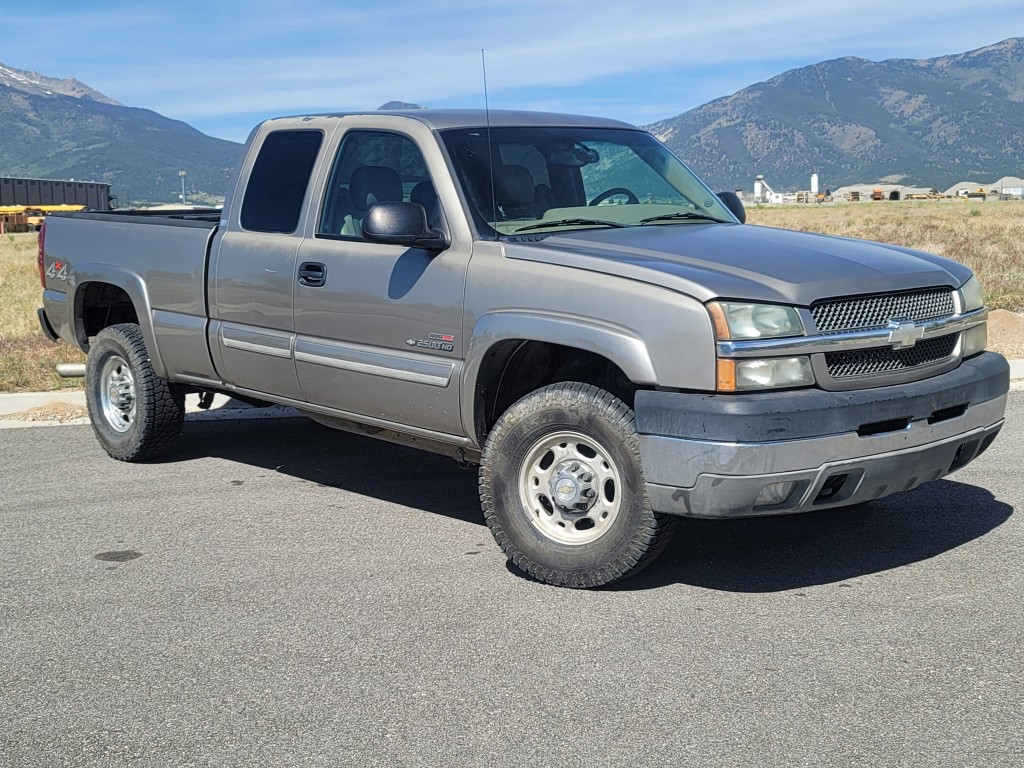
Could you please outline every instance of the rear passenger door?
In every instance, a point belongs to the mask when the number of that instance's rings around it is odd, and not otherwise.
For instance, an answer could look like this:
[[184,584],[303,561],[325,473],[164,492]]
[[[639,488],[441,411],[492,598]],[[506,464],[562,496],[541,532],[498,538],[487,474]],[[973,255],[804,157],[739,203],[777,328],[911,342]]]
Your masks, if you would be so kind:
[[248,176],[238,182],[245,190],[240,209],[225,212],[230,218],[213,244],[209,294],[211,306],[210,345],[218,372],[227,383],[246,389],[302,400],[293,359],[295,336],[292,305],[297,254],[302,237],[301,216],[312,186],[311,177],[326,134],[322,129],[286,129],[269,132],[263,139]]
[[433,181],[448,174],[436,144],[426,154],[407,133],[354,128],[341,136],[313,234],[300,245],[294,306],[295,358],[300,388],[307,401],[378,422],[384,421],[447,434],[462,434],[459,399],[463,346],[462,332],[464,290],[470,247],[465,241],[440,252],[363,241],[360,226],[367,210],[377,202],[410,201],[423,205],[433,226],[444,228],[447,223]]

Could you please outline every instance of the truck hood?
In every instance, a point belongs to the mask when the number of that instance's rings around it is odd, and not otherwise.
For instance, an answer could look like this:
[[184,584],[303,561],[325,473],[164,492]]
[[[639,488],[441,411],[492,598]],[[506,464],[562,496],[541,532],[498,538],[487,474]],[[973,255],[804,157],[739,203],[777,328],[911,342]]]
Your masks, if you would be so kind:
[[504,245],[507,258],[528,260],[616,275],[680,291],[703,302],[716,298],[751,300],[807,306],[819,299],[938,286],[960,287],[971,275],[969,268],[938,256],[887,244],[750,225],[688,223],[659,226],[579,230],[548,236],[530,242],[506,241]]

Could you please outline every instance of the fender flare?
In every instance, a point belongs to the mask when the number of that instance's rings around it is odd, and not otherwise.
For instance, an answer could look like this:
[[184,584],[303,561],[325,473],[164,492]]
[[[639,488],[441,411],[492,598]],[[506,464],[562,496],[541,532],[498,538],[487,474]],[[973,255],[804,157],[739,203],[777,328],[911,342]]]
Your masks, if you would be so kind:
[[607,359],[619,367],[630,380],[640,385],[655,385],[658,379],[655,367],[645,343],[627,330],[600,321],[533,311],[503,311],[486,314],[478,318],[471,333],[462,375],[462,422],[469,428],[475,423],[475,390],[480,370],[487,353],[494,345],[504,341],[516,339],[556,344],[592,352]]
[[150,360],[155,373],[162,378],[167,379],[165,367],[161,358],[153,324],[152,306],[146,285],[141,276],[128,270],[107,264],[87,263],[76,264],[74,270],[75,282],[73,298],[71,303],[72,321],[76,337],[84,351],[88,350],[82,323],[82,305],[86,287],[91,283],[105,283],[122,289],[128,296],[134,306]]

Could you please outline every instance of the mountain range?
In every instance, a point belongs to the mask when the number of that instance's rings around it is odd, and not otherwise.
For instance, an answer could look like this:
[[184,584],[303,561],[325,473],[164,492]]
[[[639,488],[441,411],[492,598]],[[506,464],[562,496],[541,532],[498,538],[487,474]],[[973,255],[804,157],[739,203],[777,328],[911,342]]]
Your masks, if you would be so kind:
[[877,62],[856,58],[842,58],[792,70],[674,117],[645,127],[665,142],[716,189],[752,188],[755,174],[763,174],[775,188],[807,189],[812,173],[819,173],[822,189],[860,182],[888,181],[943,189],[964,178],[992,179],[1024,170],[1024,38],[1015,38],[962,54],[922,60],[897,59]]
[[121,206],[138,201],[157,202],[177,200],[181,188],[180,169],[185,169],[188,202],[211,202],[224,194],[231,171],[242,145],[210,137],[181,122],[148,110],[125,106],[74,79],[57,79],[0,65],[0,175],[109,182]]
[[[1024,171],[1024,38],[1014,38],[970,52],[922,60],[896,59],[879,62],[847,57],[795,69],[679,115],[644,127],[664,141],[716,189],[752,189],[755,174],[764,174],[775,188],[807,188],[811,173],[819,173],[822,188],[861,182],[887,181],[942,189],[964,178],[991,179]],[[0,65],[0,175],[110,182],[121,203],[176,200],[180,190],[179,169],[185,169],[189,201],[214,202],[223,194],[242,145],[210,137],[183,123],[147,110],[125,106],[73,78],[57,79]],[[380,109],[417,107],[405,102],[387,102]]]

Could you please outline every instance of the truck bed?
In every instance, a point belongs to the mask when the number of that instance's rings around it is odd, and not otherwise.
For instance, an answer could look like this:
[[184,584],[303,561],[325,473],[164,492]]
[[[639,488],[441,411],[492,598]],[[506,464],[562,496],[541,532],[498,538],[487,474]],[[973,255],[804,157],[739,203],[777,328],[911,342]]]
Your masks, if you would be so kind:
[[58,262],[64,269],[47,276],[44,305],[54,330],[63,338],[84,347],[83,330],[75,328],[72,309],[68,304],[68,296],[87,289],[90,282],[110,284],[124,291],[138,311],[138,318],[160,373],[172,371],[200,377],[214,375],[205,338],[208,313],[206,274],[210,244],[221,218],[219,209],[177,209],[151,211],[71,212],[48,217],[45,228],[45,248],[49,265]]
[[49,214],[49,218],[70,217],[81,219],[94,219],[106,221],[124,221],[133,223],[154,224],[168,226],[196,226],[209,228],[220,222],[221,208],[210,208],[196,209],[188,208],[186,209],[124,210],[100,211],[56,212]]

